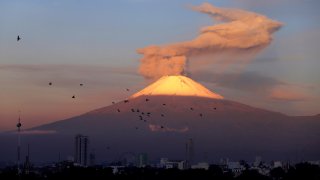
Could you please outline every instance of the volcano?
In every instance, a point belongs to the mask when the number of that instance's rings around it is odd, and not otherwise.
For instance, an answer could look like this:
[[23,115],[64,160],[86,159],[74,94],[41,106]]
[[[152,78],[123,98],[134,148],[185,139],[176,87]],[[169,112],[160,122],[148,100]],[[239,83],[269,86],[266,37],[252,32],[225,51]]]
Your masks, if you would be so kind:
[[200,84],[187,77],[183,76],[164,76],[154,83],[150,85],[144,89],[138,92],[131,96],[131,98],[135,98],[143,95],[146,96],[164,95],[169,96],[185,96],[204,97],[216,99],[224,99],[221,95],[214,93],[206,88]]
[[[185,76],[164,76],[144,89],[134,94],[127,99],[109,106],[103,107],[78,116],[33,128],[25,131],[23,139],[29,142],[33,142],[33,146],[38,152],[32,157],[39,160],[55,160],[58,154],[64,156],[73,155],[74,136],[79,133],[89,136],[90,142],[90,150],[94,149],[99,160],[110,162],[119,160],[125,153],[148,153],[149,159],[154,160],[164,157],[175,159],[185,159],[185,144],[191,137],[194,143],[195,161],[202,161],[207,160],[211,162],[226,157],[237,160],[242,159],[252,160],[257,154],[265,159],[297,160],[320,159],[320,116],[288,116],[284,114],[253,107],[226,99],[222,96],[209,90],[200,84]],[[13,150],[15,145],[12,134],[0,137],[9,145],[5,148],[1,148],[0,153],[4,159],[14,156]]]

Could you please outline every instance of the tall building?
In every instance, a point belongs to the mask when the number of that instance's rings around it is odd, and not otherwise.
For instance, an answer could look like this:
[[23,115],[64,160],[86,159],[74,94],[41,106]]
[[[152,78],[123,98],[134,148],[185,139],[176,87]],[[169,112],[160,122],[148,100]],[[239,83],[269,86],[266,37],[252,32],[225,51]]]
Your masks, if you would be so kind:
[[259,167],[262,162],[262,160],[261,156],[257,156],[256,155],[255,160],[253,164],[254,167]]
[[186,159],[187,167],[189,167],[189,169],[194,162],[194,143],[192,138],[191,138],[187,141],[186,146]]
[[84,136],[84,135],[79,134],[75,136],[75,149],[74,162],[78,164],[83,166],[87,166],[88,164],[88,145],[89,143],[88,136]]
[[139,168],[146,167],[148,164],[148,155],[145,153],[141,153],[139,154],[138,154],[136,158],[137,158],[137,167],[141,167]]

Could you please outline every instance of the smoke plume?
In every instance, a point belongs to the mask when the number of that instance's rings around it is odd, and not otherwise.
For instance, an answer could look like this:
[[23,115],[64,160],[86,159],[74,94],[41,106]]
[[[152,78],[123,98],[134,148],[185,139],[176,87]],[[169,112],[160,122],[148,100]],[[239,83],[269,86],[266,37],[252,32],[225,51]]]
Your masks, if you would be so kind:
[[188,41],[159,46],[155,45],[145,47],[136,51],[143,55],[139,69],[139,73],[148,79],[154,79],[166,75],[178,75],[183,74],[187,71],[186,66],[191,57],[200,55],[209,54],[213,56],[218,53],[224,51],[233,51],[249,53],[257,52],[269,45],[272,40],[272,34],[278,30],[282,25],[281,23],[270,19],[265,16],[255,13],[237,9],[225,8],[219,8],[207,3],[201,5],[192,7],[193,10],[199,12],[207,14],[221,23],[206,27],[201,28],[200,33],[195,39]]

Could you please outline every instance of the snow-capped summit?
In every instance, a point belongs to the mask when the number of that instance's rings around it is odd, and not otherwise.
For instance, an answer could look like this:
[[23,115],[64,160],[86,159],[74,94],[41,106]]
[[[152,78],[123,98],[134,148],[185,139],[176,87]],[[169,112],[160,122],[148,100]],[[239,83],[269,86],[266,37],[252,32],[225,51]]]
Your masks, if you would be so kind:
[[154,95],[167,95],[172,96],[170,95],[179,96],[186,96],[203,97],[217,99],[222,99],[224,98],[220,95],[209,90],[200,84],[187,77],[179,75],[177,76],[164,76],[160,78],[160,79],[148,86],[142,90],[132,95],[130,98],[135,98],[143,95],[147,96]]

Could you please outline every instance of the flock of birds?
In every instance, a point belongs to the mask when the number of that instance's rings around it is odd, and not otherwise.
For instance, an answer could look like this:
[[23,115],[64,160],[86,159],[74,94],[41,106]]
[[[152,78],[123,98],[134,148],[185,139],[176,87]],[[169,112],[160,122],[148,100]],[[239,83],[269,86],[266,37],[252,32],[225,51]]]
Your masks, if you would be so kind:
[[[129,110],[133,113],[137,113],[137,116],[140,121],[147,122],[147,119],[151,117],[151,112],[144,112],[138,108],[132,108]],[[144,100],[146,103],[150,101],[150,98],[145,98]],[[121,109],[118,108],[117,107],[116,112],[120,113],[122,112]],[[198,113],[199,117],[201,118],[205,115],[202,113]],[[164,113],[160,113],[160,115],[163,119],[165,116],[165,114]],[[129,100],[127,99],[121,102],[125,103],[129,103]],[[194,111],[196,110],[192,107],[190,107],[189,109],[190,111]],[[160,125],[162,126],[158,126],[162,129],[166,128],[165,127],[164,125]],[[112,105],[114,105],[117,103],[113,101],[112,100]],[[167,104],[165,103],[163,103],[162,106],[167,106]],[[215,108],[214,106],[213,110],[217,110],[216,106]],[[140,129],[138,128],[140,127],[135,127],[136,130]],[[126,89],[126,91],[130,91],[130,89]]]
[[[147,122],[147,119],[145,118],[149,117],[147,118],[151,117],[151,112],[144,112],[137,108],[138,109],[131,108],[131,112],[134,113],[138,113],[138,118],[140,121]],[[21,39],[22,39],[19,34],[16,39],[18,43]],[[162,113],[159,115],[163,118],[166,116],[164,115],[166,114]],[[48,84],[49,86],[53,86],[53,82],[49,82]],[[150,100],[151,99],[147,98],[146,97],[145,102],[149,102]],[[126,103],[129,103],[129,100],[127,99],[122,102]],[[75,99],[77,97],[74,95],[72,95],[71,99]],[[199,113],[200,118],[204,117],[202,113]],[[194,111],[194,108],[192,107],[189,108],[190,111]],[[166,127],[163,125],[161,125],[160,128],[163,129]],[[131,90],[128,88],[124,89],[128,92]],[[162,103],[162,106],[166,106],[167,105],[166,103]],[[117,109],[117,112],[119,113],[122,111],[119,109]],[[84,84],[82,83],[80,83],[79,86],[84,86]],[[108,145],[107,150],[110,150],[111,147],[109,146]],[[117,103],[113,101],[112,103],[113,105]],[[140,129],[138,128],[140,127],[135,127],[136,130]],[[217,108],[215,107],[212,109],[217,110]]]
[[[151,113],[149,112],[143,112],[138,109],[131,108],[131,112],[134,113],[138,113],[138,117],[140,121],[147,122],[146,117],[151,117]],[[21,40],[22,39],[19,34],[17,37],[17,42]],[[126,103],[129,103],[129,100],[127,99],[122,102]],[[200,118],[202,118],[203,117],[203,113],[199,113]],[[160,115],[161,117],[165,117],[165,114],[161,113]],[[54,84],[51,82],[49,82],[48,85],[51,86]],[[145,101],[146,102],[150,101],[150,99],[148,98],[146,98]],[[192,107],[190,107],[190,111],[194,111],[194,108]],[[77,97],[74,95],[70,98],[74,99]],[[159,127],[162,129],[166,128],[162,125]],[[166,106],[168,104],[164,103],[163,102],[162,106]],[[119,109],[117,109],[117,112],[119,113],[122,111]],[[84,86],[84,84],[82,83],[80,83],[79,86]],[[126,87],[126,91],[128,92],[131,90],[127,88]],[[136,127],[134,128],[137,130],[140,128]],[[112,103],[113,105],[116,104],[114,101]],[[212,109],[217,110],[217,108],[215,107]]]

